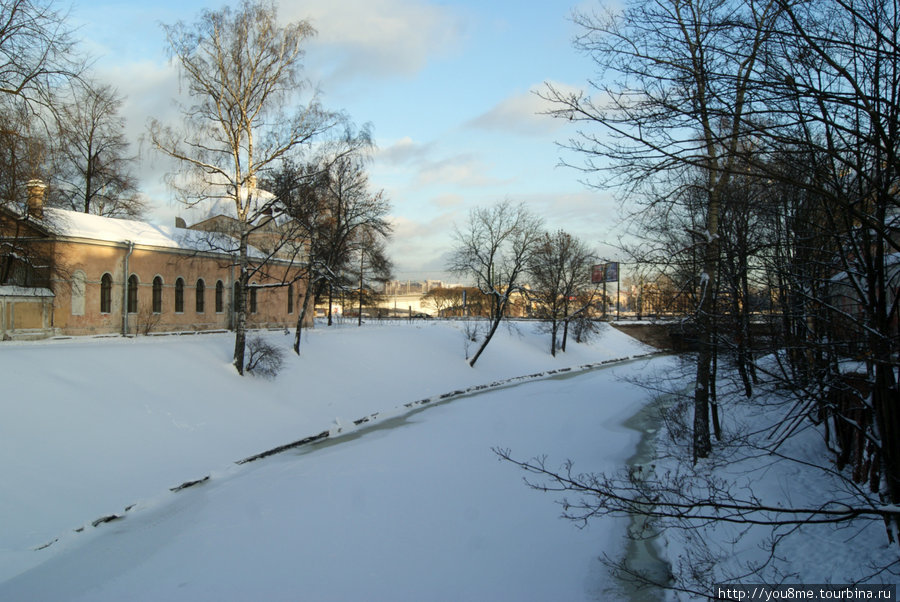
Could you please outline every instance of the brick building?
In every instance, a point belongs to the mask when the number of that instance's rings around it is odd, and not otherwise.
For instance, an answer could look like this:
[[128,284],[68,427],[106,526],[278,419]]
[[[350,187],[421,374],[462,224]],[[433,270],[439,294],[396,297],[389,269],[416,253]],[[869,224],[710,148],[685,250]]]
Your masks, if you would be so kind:
[[[0,339],[37,338],[56,335],[137,334],[225,329],[232,327],[235,284],[238,274],[234,255],[224,250],[236,246],[226,234],[189,228],[159,226],[139,221],[114,219],[70,211],[43,207],[42,184],[31,181],[26,212],[0,208]],[[305,287],[297,260],[276,256],[265,261],[265,267],[252,280],[248,295],[248,328],[294,327]],[[261,264],[264,253],[251,248],[251,260]]]

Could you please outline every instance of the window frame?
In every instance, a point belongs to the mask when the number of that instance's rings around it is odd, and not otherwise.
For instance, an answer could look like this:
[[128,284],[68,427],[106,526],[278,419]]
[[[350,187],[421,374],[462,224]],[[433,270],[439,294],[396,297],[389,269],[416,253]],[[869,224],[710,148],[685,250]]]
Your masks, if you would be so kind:
[[224,313],[224,284],[222,280],[217,280],[215,287],[215,314]]
[[162,314],[162,301],[164,282],[161,276],[158,275],[153,279],[152,290],[151,312],[155,314]]
[[185,286],[184,279],[180,276],[175,280],[174,291],[174,312],[177,314],[184,314],[184,290]]
[[140,284],[139,277],[133,273],[127,278],[127,287],[126,310],[128,314],[137,314],[139,309],[138,298],[138,291]]
[[202,278],[198,278],[195,285],[195,309],[196,313],[201,314],[205,313],[205,282]]
[[100,314],[110,314],[112,309],[112,285],[113,283],[111,273],[106,272],[101,276],[100,283]]

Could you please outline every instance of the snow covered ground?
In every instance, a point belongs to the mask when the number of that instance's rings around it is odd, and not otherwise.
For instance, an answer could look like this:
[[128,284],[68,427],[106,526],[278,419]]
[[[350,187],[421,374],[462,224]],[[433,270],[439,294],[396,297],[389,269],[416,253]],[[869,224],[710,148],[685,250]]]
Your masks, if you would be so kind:
[[[615,596],[616,587],[597,557],[621,552],[624,520],[600,520],[583,531],[558,518],[557,498],[528,489],[512,465],[498,461],[490,447],[506,447],[523,458],[545,453],[561,462],[570,456],[592,470],[610,470],[623,464],[633,451],[639,434],[620,425],[645,402],[647,393],[618,378],[664,367],[670,359],[643,359],[592,372],[517,385],[410,410],[404,404],[508,378],[647,353],[645,346],[607,326],[592,342],[551,358],[545,336],[528,324],[501,330],[473,370],[464,360],[465,340],[460,324],[421,322],[414,324],[321,327],[305,335],[301,358],[291,356],[278,379],[240,378],[230,366],[230,335],[56,341],[0,345],[4,379],[0,418],[0,446],[5,462],[0,508],[5,524],[0,537],[0,599],[58,600],[409,599],[573,600]],[[234,461],[307,436],[341,428],[342,437],[242,465]],[[353,420],[378,412],[378,418],[352,433]],[[208,476],[207,482],[175,493],[169,488]],[[265,338],[287,348],[291,338],[270,332]],[[116,515],[123,518],[93,526],[95,519]]]
[[[657,439],[655,467],[657,475],[690,474],[690,479],[681,490],[700,499],[715,497],[724,503],[729,492],[739,502],[753,501],[763,507],[778,508],[866,507],[866,498],[872,505],[881,505],[865,484],[855,484],[849,479],[850,469],[836,470],[833,453],[825,444],[822,425],[808,420],[792,422],[791,436],[780,439],[788,431],[785,418],[796,411],[796,401],[762,375],[751,400],[740,394],[742,385],[723,369],[718,384],[723,431],[722,440],[714,440],[712,456],[691,469],[675,458],[690,458],[690,429],[673,428],[676,437],[667,437],[662,429]],[[900,547],[889,542],[881,518],[870,516],[835,524],[812,524],[820,518],[810,511],[799,516],[808,523],[778,525],[750,524],[750,520],[770,521],[797,517],[772,512],[746,513],[747,522],[669,520],[658,543],[680,585],[711,594],[715,584],[858,584],[875,585],[898,583],[900,571]],[[693,416],[689,399],[679,418],[689,424]],[[696,594],[685,593],[670,599],[697,600]],[[716,484],[713,493],[706,486],[706,477]],[[842,599],[870,599],[857,592],[858,598],[847,595]],[[679,413],[674,406],[669,408],[670,418]],[[772,358],[759,358],[764,366]],[[782,599],[798,599],[786,593]],[[738,518],[738,511],[729,517]]]

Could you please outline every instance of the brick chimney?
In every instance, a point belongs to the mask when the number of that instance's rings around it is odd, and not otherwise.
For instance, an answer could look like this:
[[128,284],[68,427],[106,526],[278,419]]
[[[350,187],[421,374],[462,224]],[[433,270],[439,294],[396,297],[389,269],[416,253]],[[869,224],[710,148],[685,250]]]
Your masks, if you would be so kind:
[[37,219],[43,219],[44,215],[43,211],[44,199],[44,193],[47,187],[45,183],[39,179],[31,179],[26,184],[27,193],[26,210],[28,216]]

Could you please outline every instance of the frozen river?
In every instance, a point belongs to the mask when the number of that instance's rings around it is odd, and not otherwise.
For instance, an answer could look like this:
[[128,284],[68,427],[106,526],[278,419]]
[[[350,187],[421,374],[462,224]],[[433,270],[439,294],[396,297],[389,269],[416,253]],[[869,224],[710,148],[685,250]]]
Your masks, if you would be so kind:
[[571,459],[584,471],[610,471],[622,466],[635,452],[640,433],[623,425],[640,407],[648,394],[618,377],[659,367],[665,358],[635,361],[566,378],[540,380],[426,407],[318,446],[286,452],[249,464],[224,467],[198,486],[135,504],[121,519],[66,536],[41,553],[47,556],[34,568],[0,585],[1,599],[132,600],[346,600],[377,599],[406,600],[590,600],[622,597],[621,586],[608,574],[599,557],[624,554],[627,519],[602,518],[582,530],[559,518],[558,497],[526,488],[520,470],[498,459],[491,447],[509,448],[518,459],[547,454],[549,466]]

